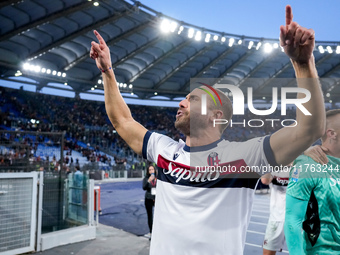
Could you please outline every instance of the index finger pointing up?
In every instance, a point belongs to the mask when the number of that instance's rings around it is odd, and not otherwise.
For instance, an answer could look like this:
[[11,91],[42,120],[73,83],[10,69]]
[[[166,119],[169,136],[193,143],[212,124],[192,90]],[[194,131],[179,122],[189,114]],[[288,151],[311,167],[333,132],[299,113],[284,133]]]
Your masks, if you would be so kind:
[[94,33],[98,40],[100,45],[106,45],[105,41],[104,40],[99,33],[95,30],[94,29]]
[[292,23],[293,18],[292,9],[290,5],[287,5],[286,8],[286,26],[290,25],[291,21]]

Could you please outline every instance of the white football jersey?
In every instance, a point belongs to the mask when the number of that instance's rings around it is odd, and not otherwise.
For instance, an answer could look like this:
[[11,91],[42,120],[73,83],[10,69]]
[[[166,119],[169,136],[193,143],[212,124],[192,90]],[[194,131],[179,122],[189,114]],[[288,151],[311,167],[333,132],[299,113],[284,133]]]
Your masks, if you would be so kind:
[[[259,171],[250,173],[245,172],[249,166],[261,166],[276,165],[269,141],[270,136],[252,139],[246,142],[230,142],[222,139],[208,145],[190,148],[181,140],[177,142],[166,136],[148,131],[144,137],[143,148],[143,156],[148,160],[156,163],[162,170],[158,172],[157,190],[154,219],[150,251],[150,255],[204,255],[211,254],[216,255],[223,254],[238,255],[243,254],[247,228],[250,219],[254,193],[259,176],[263,172]],[[202,170],[206,166],[223,167],[218,171],[198,171],[197,165]]]

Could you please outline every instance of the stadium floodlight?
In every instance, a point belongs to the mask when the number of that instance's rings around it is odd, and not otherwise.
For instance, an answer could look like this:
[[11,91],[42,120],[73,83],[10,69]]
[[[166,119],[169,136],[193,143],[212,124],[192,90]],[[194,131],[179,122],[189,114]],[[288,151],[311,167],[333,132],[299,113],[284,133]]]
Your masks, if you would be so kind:
[[95,6],[99,6],[99,2],[94,2],[93,5]]
[[34,66],[34,71],[36,72],[40,72],[41,71],[41,67],[39,66]]
[[242,44],[242,40],[240,38],[238,41],[238,45],[241,45]]
[[21,76],[22,74],[20,70],[17,70],[16,74],[15,72],[15,77]]
[[94,90],[94,87],[92,87],[91,90]]
[[62,77],[66,77],[66,73],[62,73]]
[[66,86],[69,84],[66,82],[63,84]]
[[336,49],[336,53],[339,54],[340,54],[340,46],[337,46]]
[[254,43],[253,41],[250,41],[248,45],[248,49],[251,49],[253,47]]
[[133,87],[132,83],[131,85],[130,83],[129,88],[132,89]]
[[235,39],[234,38],[230,38],[229,41],[229,47],[232,47],[235,41]]
[[263,44],[260,42],[258,42],[256,48],[257,51],[261,46]]
[[319,45],[318,48],[319,51],[322,55],[325,51],[322,45]]
[[208,42],[210,41],[211,35],[212,34],[207,33],[205,38],[205,42],[209,43]]
[[58,71],[57,76],[61,76],[62,74],[63,73],[59,72]]
[[47,74],[51,74],[51,70],[49,69],[47,69],[46,72]]
[[189,28],[188,33],[188,38],[193,38],[195,30],[193,28]]
[[170,24],[170,31],[173,32],[177,29],[178,25],[178,23],[174,21],[173,20]]
[[134,95],[134,93],[132,92],[129,94]]
[[274,43],[273,46],[274,49],[276,49],[280,46],[279,45],[278,43]]
[[333,53],[333,51],[331,47],[329,46],[326,47],[326,48],[329,54],[330,52],[330,54]]
[[56,75],[57,73],[57,71],[53,70],[52,75]]
[[98,84],[102,84],[102,80],[100,78],[98,81]]
[[125,84],[124,82],[123,87],[126,88],[127,86],[126,82]]
[[195,35],[195,39],[196,41],[200,41],[202,38],[202,32],[201,31],[197,31]]
[[164,33],[168,33],[170,30],[171,23],[170,22],[168,19],[163,19],[161,23],[161,26],[160,27],[162,32]]
[[31,71],[34,71],[35,69],[35,65],[29,65],[29,69],[27,70]]
[[218,35],[214,35],[213,39],[216,41],[218,40]]
[[182,33],[181,32],[184,30],[184,27],[182,26],[179,27],[178,35]]
[[23,69],[26,70],[28,70],[30,68],[30,64],[28,63],[24,63],[23,65]]
[[97,88],[97,85],[94,85],[94,88]]
[[326,97],[330,97],[330,93],[326,93]]
[[221,37],[221,42],[225,42],[226,41],[226,37]]
[[270,53],[271,52],[273,48],[271,44],[269,43],[265,43],[264,46],[264,52],[266,53]]
[[154,95],[158,95],[158,93],[156,92],[154,92]]
[[46,73],[46,68],[42,68],[41,71],[42,73]]
[[332,103],[334,101],[330,100],[329,99],[329,103]]

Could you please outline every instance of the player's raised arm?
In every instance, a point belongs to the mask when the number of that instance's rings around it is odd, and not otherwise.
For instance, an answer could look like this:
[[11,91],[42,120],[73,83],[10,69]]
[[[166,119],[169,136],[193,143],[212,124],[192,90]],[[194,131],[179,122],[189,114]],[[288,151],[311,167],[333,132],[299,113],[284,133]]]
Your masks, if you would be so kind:
[[[323,135],[325,128],[325,112],[323,96],[315,64],[313,53],[315,42],[314,31],[300,26],[293,19],[292,8],[288,5],[286,8],[286,25],[280,27],[280,42],[286,54],[290,58],[296,74],[298,87],[306,89],[310,92],[311,96],[310,100],[303,105],[312,115],[306,115],[297,108],[297,126],[293,127],[287,127],[280,130],[271,136],[270,143],[275,156],[276,162],[279,164],[285,165],[291,162],[301,153],[305,150],[315,141]],[[306,96],[299,93],[298,98]]]
[[118,88],[114,73],[111,64],[110,51],[104,40],[98,32],[94,30],[94,33],[98,40],[98,43],[93,41],[91,44],[90,57],[96,61],[97,67],[101,70],[103,78],[105,101],[105,105],[108,116],[112,124],[118,133],[136,153],[142,154],[143,140],[147,130],[141,125],[133,119],[130,111],[123,99]]

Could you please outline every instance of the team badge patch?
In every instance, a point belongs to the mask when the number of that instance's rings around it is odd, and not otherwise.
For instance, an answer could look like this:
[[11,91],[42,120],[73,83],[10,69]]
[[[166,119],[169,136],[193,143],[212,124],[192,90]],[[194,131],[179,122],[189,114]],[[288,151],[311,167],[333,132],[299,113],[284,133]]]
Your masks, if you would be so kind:
[[176,160],[178,158],[179,154],[180,153],[176,152],[173,157],[173,160]]
[[214,152],[211,152],[208,157],[207,160],[208,165],[211,166],[219,165],[220,161],[218,157],[218,153]]

